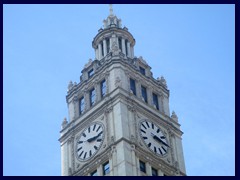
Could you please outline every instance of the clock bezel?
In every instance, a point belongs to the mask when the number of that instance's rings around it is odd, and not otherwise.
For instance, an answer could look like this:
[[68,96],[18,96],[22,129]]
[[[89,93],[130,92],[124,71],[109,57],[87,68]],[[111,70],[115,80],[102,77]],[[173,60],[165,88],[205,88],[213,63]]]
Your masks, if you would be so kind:
[[[75,150],[75,156],[78,161],[83,162],[89,161],[91,159],[99,152],[102,146],[105,139],[105,128],[104,124],[98,121],[97,122],[93,122],[88,125],[87,127],[82,130],[76,138],[74,152]],[[79,156],[78,153],[78,144],[77,144],[80,139],[83,135],[84,132],[87,131],[88,128],[94,125],[95,124],[97,124],[101,126],[102,128],[103,133],[102,134],[102,140],[99,146],[98,145],[98,149],[89,157],[84,159],[77,157]]]
[[[161,127],[161,126],[154,122],[148,119],[143,119],[139,121],[138,127],[138,131],[142,141],[143,141],[143,143],[147,149],[151,151],[154,155],[158,155],[157,156],[162,158],[167,156],[169,153],[169,148],[171,147],[168,147],[164,146],[168,149],[166,149],[166,154],[165,152],[162,156],[160,153],[156,153],[154,150],[149,147],[148,146],[148,145],[144,139],[142,134],[141,131],[141,127],[142,123],[147,122],[154,124],[154,126],[158,127],[160,130],[162,134],[165,138],[166,143],[170,146],[169,143],[167,134],[164,129],[164,128]],[[148,137],[149,139],[149,136]]]

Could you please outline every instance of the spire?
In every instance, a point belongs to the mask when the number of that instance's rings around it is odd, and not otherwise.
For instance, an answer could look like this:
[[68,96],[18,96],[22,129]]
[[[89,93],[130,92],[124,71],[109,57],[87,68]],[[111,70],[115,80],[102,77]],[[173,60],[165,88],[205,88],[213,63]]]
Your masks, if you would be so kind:
[[109,4],[109,10],[110,14],[108,15],[113,16],[113,11],[112,4]]

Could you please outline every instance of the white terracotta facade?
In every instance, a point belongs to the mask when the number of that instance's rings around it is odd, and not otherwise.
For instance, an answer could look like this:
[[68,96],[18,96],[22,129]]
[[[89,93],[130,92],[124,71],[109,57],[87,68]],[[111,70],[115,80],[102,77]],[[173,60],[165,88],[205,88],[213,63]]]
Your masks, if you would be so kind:
[[[135,40],[126,27],[121,28],[121,20],[111,13],[104,22],[104,28],[99,30],[92,43],[95,53],[95,60],[89,60],[82,71],[79,83],[69,83],[68,92],[66,98],[68,106],[68,121],[64,119],[60,133],[62,172],[62,176],[89,176],[94,171],[99,176],[104,175],[103,168],[104,163],[108,162],[109,167],[109,171],[105,176],[152,176],[153,167],[157,172],[157,176],[182,176],[186,175],[185,165],[181,138],[183,133],[180,129],[177,116],[174,112],[170,116],[169,103],[169,92],[164,77],[154,79],[152,75],[151,68],[143,58],[134,56],[134,50]],[[77,139],[86,127],[95,122],[99,122],[103,124],[104,128],[104,137],[102,140],[102,144],[95,155],[86,161],[78,161],[76,153]],[[164,133],[170,148],[168,148],[166,155],[162,157],[158,156],[147,147],[140,136],[139,122],[146,119],[158,125]],[[95,102],[91,107],[90,103],[90,96],[89,91],[94,88],[95,90]],[[105,80],[106,84],[106,94],[102,98],[101,91],[101,82]],[[141,86],[146,87],[147,97],[147,104],[142,97]],[[135,80],[136,96],[132,91],[130,85],[130,79]],[[79,100],[84,97],[84,110],[80,114],[80,105]],[[140,170],[140,161],[145,163],[146,173]],[[153,93],[157,95],[158,109],[153,102]],[[140,72],[140,67],[145,70],[145,75]],[[93,69],[93,75],[89,78],[89,72]]]

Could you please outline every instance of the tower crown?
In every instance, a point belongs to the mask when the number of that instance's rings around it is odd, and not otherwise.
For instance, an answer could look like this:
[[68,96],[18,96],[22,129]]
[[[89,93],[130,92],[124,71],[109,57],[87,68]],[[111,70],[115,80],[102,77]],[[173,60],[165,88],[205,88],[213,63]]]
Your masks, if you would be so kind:
[[135,40],[131,33],[129,31],[128,33],[128,28],[124,27],[122,29],[122,26],[121,19],[117,18],[117,16],[113,14],[113,11],[111,3],[110,5],[110,11],[109,15],[107,19],[103,20],[103,28],[98,29],[98,33],[94,38],[92,44],[93,49],[94,47],[95,53],[95,59],[100,60],[107,56],[108,54],[113,52],[118,53],[116,54],[122,53],[122,55],[126,57],[133,58],[134,56],[134,50]]

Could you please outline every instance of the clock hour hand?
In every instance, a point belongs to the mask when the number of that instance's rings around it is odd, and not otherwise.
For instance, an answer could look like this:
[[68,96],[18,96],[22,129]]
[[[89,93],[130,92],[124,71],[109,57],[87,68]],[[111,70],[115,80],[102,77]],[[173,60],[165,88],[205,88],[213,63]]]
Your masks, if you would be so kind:
[[94,141],[102,134],[102,130],[98,135],[88,139],[87,141],[90,142]]
[[152,138],[159,142],[168,147],[169,147],[169,145],[163,141],[157,136],[152,133],[150,134],[154,137]]

